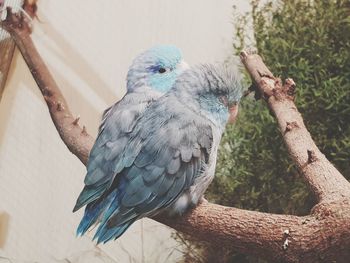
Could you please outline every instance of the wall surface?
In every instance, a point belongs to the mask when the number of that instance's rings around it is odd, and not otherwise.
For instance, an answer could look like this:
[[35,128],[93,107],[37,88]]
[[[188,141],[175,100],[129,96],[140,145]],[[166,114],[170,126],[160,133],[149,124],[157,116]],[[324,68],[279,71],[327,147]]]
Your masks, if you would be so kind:
[[[95,246],[91,240],[92,232],[81,238],[75,238],[75,229],[82,215],[82,211],[73,214],[71,210],[82,187],[85,169],[78,159],[70,153],[60,139],[54,127],[42,97],[20,54],[16,51],[0,105],[0,262],[178,262],[181,258],[181,245],[171,238],[171,229],[147,219],[136,223],[119,239],[106,245]],[[232,14],[232,4],[238,5],[242,11],[248,9],[248,1],[216,0],[181,0],[173,1],[149,0],[145,1],[113,0],[96,1],[88,0],[65,0],[57,1],[39,0],[38,5],[38,20],[34,21],[33,38],[38,49],[61,88],[74,114],[81,116],[81,121],[90,133],[95,136],[102,111],[125,93],[125,76],[131,60],[140,52],[156,44],[171,43],[182,49],[185,59],[190,64],[221,61],[230,56],[234,18]]]

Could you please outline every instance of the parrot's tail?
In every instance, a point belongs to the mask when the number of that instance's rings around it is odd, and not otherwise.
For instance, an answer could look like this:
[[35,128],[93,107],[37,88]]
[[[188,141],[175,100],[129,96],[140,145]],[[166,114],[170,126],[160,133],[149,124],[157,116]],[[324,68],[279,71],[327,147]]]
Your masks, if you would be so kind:
[[133,209],[129,210],[125,210],[121,211],[121,207],[120,206],[117,194],[108,207],[103,213],[100,224],[97,230],[93,239],[97,239],[97,244],[102,242],[106,243],[108,241],[112,239],[116,239],[122,235],[127,229],[130,225],[138,219]]
[[97,244],[101,243],[101,242],[105,243],[111,240],[112,239],[116,239],[122,235],[135,220],[132,220],[125,223],[115,227],[109,228],[108,227],[106,224],[102,225],[100,225],[100,227],[96,233],[94,237],[94,239],[97,239]]
[[75,212],[84,206],[88,204],[94,203],[94,201],[95,201],[103,195],[103,193],[108,186],[108,182],[103,184],[102,184],[97,187],[95,186],[85,186],[81,193],[80,194],[77,200],[74,209],[73,207],[73,212]]
[[77,235],[82,235],[94,224],[98,221],[99,225],[93,239],[97,239],[97,243],[106,242],[112,239],[116,239],[122,235],[133,222],[140,218],[137,212],[133,208],[125,207],[120,205],[120,200],[124,195],[123,187],[125,184],[125,180],[120,180],[118,183],[119,188],[111,188],[110,192],[106,192],[100,197],[86,206],[85,212],[77,230]]
[[77,236],[81,236],[85,234],[86,232],[93,224],[97,222],[97,221],[105,211],[111,204],[113,202],[117,202],[117,190],[116,190],[112,192],[106,197],[102,197],[87,205],[85,209],[84,215],[77,229]]

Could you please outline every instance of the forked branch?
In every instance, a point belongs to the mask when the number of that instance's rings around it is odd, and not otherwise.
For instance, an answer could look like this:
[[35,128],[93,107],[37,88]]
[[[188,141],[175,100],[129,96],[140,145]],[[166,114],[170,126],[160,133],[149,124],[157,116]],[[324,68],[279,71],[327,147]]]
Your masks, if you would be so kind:
[[[350,256],[350,217],[349,184],[319,151],[307,131],[293,101],[294,91],[294,83],[288,79],[284,85],[270,73],[258,55],[245,52],[242,56],[242,60],[263,96],[267,101],[277,119],[290,153],[308,183],[320,202],[311,215],[303,217],[288,215],[280,215],[243,210],[209,203],[202,203],[182,217],[174,218],[155,218],[161,223],[205,241],[228,246],[239,252],[257,255],[270,260],[294,262],[328,262],[334,260],[338,262],[345,262]],[[45,64],[42,60],[31,39],[29,25],[21,18],[10,13],[6,21],[1,22],[1,26],[11,33],[45,99],[52,119],[63,141],[74,155],[76,155],[85,165],[94,140],[87,134],[86,130],[78,125],[78,119],[73,117],[63,96]]]

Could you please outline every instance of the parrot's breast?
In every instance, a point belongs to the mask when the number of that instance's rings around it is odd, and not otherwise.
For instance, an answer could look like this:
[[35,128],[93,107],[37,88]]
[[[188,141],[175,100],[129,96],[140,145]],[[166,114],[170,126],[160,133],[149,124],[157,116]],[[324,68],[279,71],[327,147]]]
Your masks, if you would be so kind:
[[213,139],[212,146],[210,152],[208,164],[205,170],[201,174],[197,176],[193,183],[191,187],[183,193],[180,196],[167,210],[169,215],[180,215],[187,211],[191,207],[193,207],[197,205],[206,190],[214,178],[216,165],[218,147],[221,139],[223,130],[219,128],[213,124],[211,124],[213,135]]
[[207,168],[201,175],[196,178],[193,184],[190,189],[189,194],[191,199],[191,205],[194,206],[198,204],[198,202],[201,198],[208,187],[214,178],[216,165],[218,147],[219,147],[220,142],[222,135],[222,129],[219,128],[213,124],[211,124],[213,135],[213,141],[211,149],[208,163]]

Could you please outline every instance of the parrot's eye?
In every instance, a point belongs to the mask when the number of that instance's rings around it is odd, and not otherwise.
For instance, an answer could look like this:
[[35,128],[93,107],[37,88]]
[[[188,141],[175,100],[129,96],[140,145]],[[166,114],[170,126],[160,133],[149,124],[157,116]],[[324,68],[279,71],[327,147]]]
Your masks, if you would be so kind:
[[166,69],[161,67],[162,68],[159,68],[158,72],[161,73],[161,74],[166,72]]

